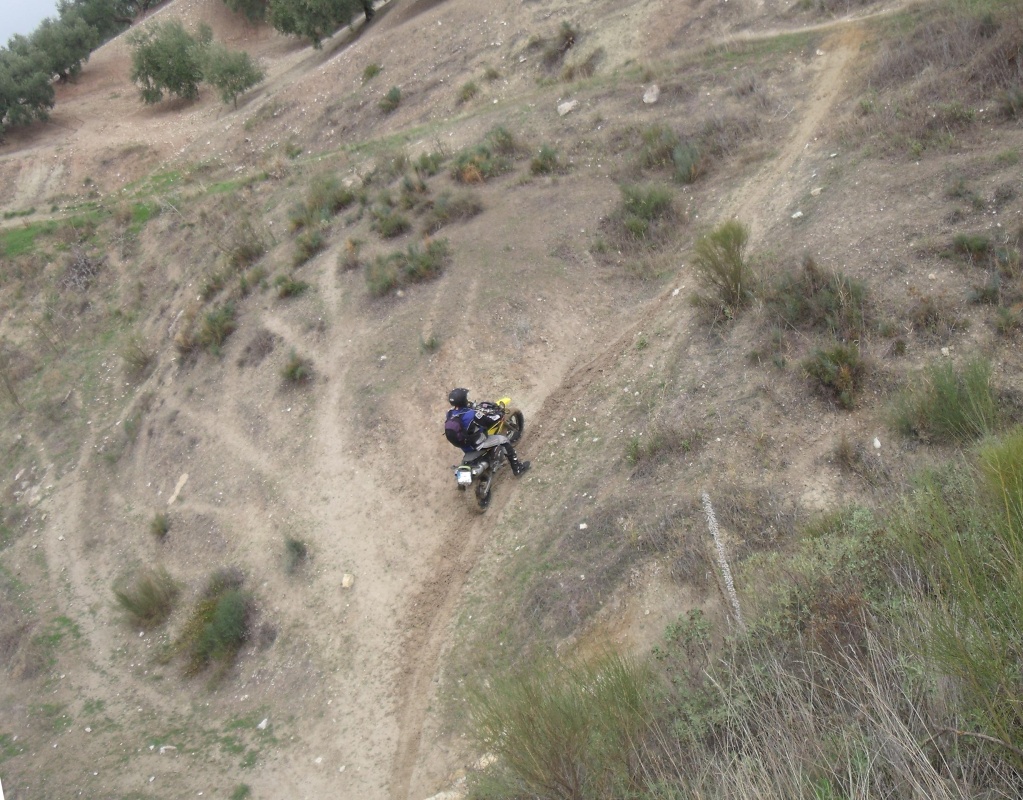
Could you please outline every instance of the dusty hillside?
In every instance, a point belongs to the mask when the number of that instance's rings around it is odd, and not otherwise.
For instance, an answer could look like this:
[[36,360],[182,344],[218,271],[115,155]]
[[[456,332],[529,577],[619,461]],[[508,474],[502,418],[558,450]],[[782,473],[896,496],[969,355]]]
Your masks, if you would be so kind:
[[[173,0],[152,16],[209,22],[217,38],[258,58],[268,79],[230,109],[208,91],[198,102],[142,107],[128,79],[130,52],[123,36],[94,53],[76,84],[60,87],[50,123],[12,134],[0,151],[5,230],[52,222],[31,253],[4,257],[2,331],[19,388],[4,397],[0,642],[0,772],[7,798],[237,796],[242,784],[256,797],[425,798],[452,786],[476,758],[459,729],[461,679],[517,658],[501,649],[540,639],[558,646],[647,648],[678,613],[695,606],[719,613],[696,497],[709,491],[737,554],[780,545],[800,517],[856,499],[869,503],[928,454],[891,436],[883,399],[911,372],[932,359],[981,352],[993,357],[1000,388],[1020,391],[1018,333],[998,334],[990,307],[966,304],[978,274],[944,255],[955,232],[1013,233],[1023,220],[1018,167],[1023,131],[991,116],[922,154],[881,144],[862,120],[870,68],[888,9],[862,5],[850,17],[791,11],[780,3],[572,2],[393,0],[316,50],[234,18],[218,0]],[[740,318],[712,320],[692,302],[691,242],[710,226],[735,216],[751,226],[750,251],[765,272],[798,265],[804,254],[869,284],[886,329],[859,342],[872,364],[863,398],[852,413],[814,392],[799,364],[818,342],[801,331],[774,332],[761,303]],[[399,196],[403,172],[423,154],[455,154],[501,125],[522,147],[510,173],[470,187],[483,212],[433,233],[448,242],[450,260],[439,278],[372,297],[364,274],[374,258],[421,243],[420,227],[389,240],[353,205],[323,227],[324,248],[299,264],[289,217],[319,173]],[[528,420],[521,450],[534,468],[521,482],[500,475],[492,509],[475,515],[451,482],[452,449],[439,435],[448,389],[512,396]],[[186,677],[172,646],[212,572],[237,568],[258,609],[251,637],[227,675]],[[643,131],[659,124],[687,131],[718,130],[721,143],[704,177],[684,186],[636,164]],[[631,249],[612,229],[622,183],[660,181],[672,186],[677,217],[658,247]],[[143,632],[128,625],[111,592],[144,565],[163,565],[185,588],[168,625]],[[218,355],[180,347],[189,324],[229,301],[238,316]],[[262,281],[219,280],[226,256],[252,232],[266,242]],[[636,464],[628,449],[664,422],[687,438],[676,454]],[[558,69],[545,71],[536,37],[555,38],[563,21],[580,32]],[[100,265],[81,290],[66,283],[68,255],[83,249]],[[565,172],[533,175],[528,162],[543,144],[559,151]],[[292,386],[280,376],[292,352],[308,360],[311,382]],[[446,167],[425,182],[431,197],[462,190]],[[126,372],[124,351],[133,342],[153,357],[139,375]],[[913,322],[922,297],[946,314],[934,327]],[[300,296],[282,298],[272,282],[283,275],[310,285]],[[860,476],[834,454],[842,441],[862,455]],[[309,548],[296,570],[285,569],[289,539]],[[389,114],[378,103],[396,85],[402,102]],[[562,69],[590,61],[593,72],[568,79]],[[150,532],[155,516],[167,515],[166,537]],[[948,193],[956,179],[978,200]]]

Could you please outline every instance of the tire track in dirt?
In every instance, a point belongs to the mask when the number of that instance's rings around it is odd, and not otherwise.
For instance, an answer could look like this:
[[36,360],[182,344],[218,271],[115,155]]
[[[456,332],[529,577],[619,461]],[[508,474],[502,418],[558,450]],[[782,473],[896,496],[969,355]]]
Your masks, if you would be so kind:
[[[483,520],[454,528],[446,537],[434,561],[430,575],[410,601],[404,623],[408,631],[399,678],[399,695],[402,699],[399,739],[390,792],[391,800],[414,800],[410,794],[412,778],[420,756],[422,735],[438,663],[450,623],[464,585],[481,554],[485,527]],[[779,193],[778,182],[788,175],[803,153],[806,144],[818,130],[837,101],[848,66],[853,59],[865,34],[854,20],[826,41],[816,84],[786,147],[764,170],[750,179],[738,193],[743,199],[730,215],[750,220],[752,239],[767,226],[768,211],[775,211],[791,200],[792,189]],[[554,419],[573,403],[565,401],[583,394],[591,382],[605,379],[604,375],[631,344],[637,332],[650,326],[672,300],[675,287],[669,287],[640,311],[635,322],[598,349],[596,356],[570,373],[542,406],[541,416]],[[767,211],[762,211],[769,196],[773,199]]]

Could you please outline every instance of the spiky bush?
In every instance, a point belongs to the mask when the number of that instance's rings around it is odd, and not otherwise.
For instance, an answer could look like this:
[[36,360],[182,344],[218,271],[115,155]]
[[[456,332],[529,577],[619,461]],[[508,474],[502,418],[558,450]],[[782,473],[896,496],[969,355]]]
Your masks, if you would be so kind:
[[698,282],[712,292],[713,299],[725,307],[735,309],[747,305],[754,297],[754,276],[752,268],[746,259],[746,251],[750,230],[738,220],[728,220],[698,240],[695,246],[693,266]]
[[123,588],[115,588],[114,593],[117,601],[127,613],[133,625],[147,629],[157,627],[166,621],[172,613],[181,589],[162,566],[156,568],[145,568],[137,572],[131,584]]

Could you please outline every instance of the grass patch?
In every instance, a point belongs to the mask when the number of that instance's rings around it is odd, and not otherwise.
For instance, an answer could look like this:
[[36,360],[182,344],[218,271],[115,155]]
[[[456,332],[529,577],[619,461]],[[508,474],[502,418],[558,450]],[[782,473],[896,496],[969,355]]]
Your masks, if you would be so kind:
[[119,604],[126,612],[133,625],[145,629],[152,629],[162,624],[171,616],[181,590],[163,567],[142,569],[135,576],[130,585],[123,588],[115,588],[114,593]]
[[9,258],[14,258],[33,251],[36,245],[36,241],[39,237],[53,234],[57,229],[57,223],[48,221],[32,223],[17,227],[0,230],[0,255]]
[[367,83],[382,72],[382,67],[378,64],[374,63],[370,63],[363,69],[362,78],[363,83]]
[[949,361],[939,362],[928,367],[923,374],[898,395],[892,414],[893,427],[901,433],[928,442],[951,444],[964,444],[993,432],[997,427],[999,415],[995,393],[991,384],[991,364],[983,359],[974,359],[958,367]]
[[123,363],[126,376],[133,381],[138,381],[146,376],[155,361],[155,354],[146,344],[144,339],[139,334],[132,334],[121,347],[120,354]]

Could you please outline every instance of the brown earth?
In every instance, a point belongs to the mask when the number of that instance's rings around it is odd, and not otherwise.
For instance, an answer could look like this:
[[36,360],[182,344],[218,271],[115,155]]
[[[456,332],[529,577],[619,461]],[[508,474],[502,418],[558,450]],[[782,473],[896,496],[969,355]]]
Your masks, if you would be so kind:
[[[880,287],[889,306],[923,292],[963,297],[971,279],[922,247],[947,234],[942,186],[953,169],[978,175],[984,192],[1006,177],[987,156],[1023,144],[1018,128],[985,129],[942,158],[880,162],[839,144],[861,88],[859,73],[871,33],[862,20],[789,17],[781,3],[680,4],[663,0],[540,3],[390,0],[370,25],[340,32],[319,51],[237,19],[215,0],[175,0],[151,16],[209,23],[218,39],[258,57],[269,77],[232,110],[208,92],[197,102],[142,107],[128,79],[130,52],[123,36],[93,54],[77,83],[60,87],[50,123],[12,134],[0,152],[5,210],[66,206],[86,198],[128,203],[138,182],[154,174],[193,170],[192,190],[216,179],[279,170],[281,178],[244,191],[279,244],[266,258],[287,263],[286,186],[296,199],[317,160],[351,178],[369,173],[388,136],[416,155],[471,144],[496,123],[567,153],[574,168],[561,178],[504,178],[480,188],[486,213],[448,230],[454,261],[440,280],[369,301],[360,275],[336,268],[346,233],[300,271],[316,290],[285,304],[264,293],[247,302],[221,360],[184,361],[171,341],[210,261],[219,218],[194,219],[184,189],[147,228],[131,258],[109,253],[112,268],[138,282],[148,312],[136,326],[158,352],[157,366],[141,387],[125,383],[116,351],[100,352],[90,381],[74,387],[64,400],[86,432],[61,443],[27,419],[5,433],[4,446],[32,468],[8,481],[32,507],[30,529],[3,552],[3,571],[26,588],[0,701],[4,788],[9,798],[227,796],[242,782],[258,797],[423,798],[446,788],[478,757],[441,712],[459,688],[450,661],[478,602],[485,618],[488,589],[518,552],[576,511],[580,525],[595,508],[587,487],[632,492],[687,507],[703,488],[721,503],[755,486],[780,499],[779,517],[830,508],[864,495],[832,459],[840,437],[863,445],[878,436],[891,470],[907,470],[916,454],[890,440],[879,403],[843,415],[811,394],[797,369],[781,375],[746,358],[763,335],[755,312],[726,333],[709,333],[687,298],[696,287],[684,245],[705,226],[734,216],[752,225],[751,249],[792,261],[804,252]],[[653,280],[622,275],[631,257],[594,258],[599,225],[617,204],[627,138],[654,121],[673,124],[735,105],[727,73],[705,71],[696,85],[676,83],[674,66],[705,44],[773,36],[785,25],[817,30],[814,47],[784,53],[765,79],[765,133],[740,161],[723,164],[712,180],[685,190],[691,224],[679,250],[653,259]],[[111,586],[137,565],[158,561],[183,580],[190,601],[216,566],[239,566],[259,600],[261,633],[226,680],[212,686],[157,658],[174,636],[129,630],[112,600]],[[450,484],[451,449],[437,434],[447,391],[453,385],[471,386],[474,396],[510,394],[527,415],[522,451],[535,467],[521,483],[503,475],[487,515],[473,514]],[[601,610],[564,643],[585,652],[606,642],[643,651],[684,610],[698,604],[718,615],[716,593],[676,584],[656,559],[646,559],[609,593]],[[629,485],[625,472],[604,473],[639,428],[646,401],[703,433],[704,447],[681,467]],[[1019,389],[1020,350],[1003,347],[979,316],[968,331],[939,342],[913,337],[902,361],[888,359],[888,342],[863,343],[880,363],[869,392],[880,398],[894,378],[941,352],[991,352],[1002,385]],[[605,50],[598,72],[615,78],[575,84],[539,81],[529,36],[552,33],[564,19],[586,32],[579,51]],[[277,373],[292,347],[311,359],[317,378],[309,390],[283,389]],[[281,568],[287,536],[309,544],[311,559],[294,577]],[[124,422],[141,411],[140,434],[118,459],[107,458]],[[154,542],[146,525],[162,509],[172,521],[167,543]],[[29,642],[56,639],[55,663],[33,662]],[[481,82],[482,98],[460,106],[455,90],[471,78]],[[391,85],[402,87],[403,102],[385,116],[376,103]],[[265,358],[254,355],[262,329],[276,342]],[[1000,212],[1007,227],[1020,222],[1019,202]],[[653,81],[663,90],[656,105],[641,101]],[[384,71],[365,86],[362,71],[372,62]],[[126,291],[110,285],[111,305],[126,305]],[[562,118],[555,107],[569,98],[581,105]],[[502,73],[492,84],[479,78],[488,63]],[[304,149],[295,163],[283,154],[289,143]],[[795,342],[791,362],[811,343]]]

